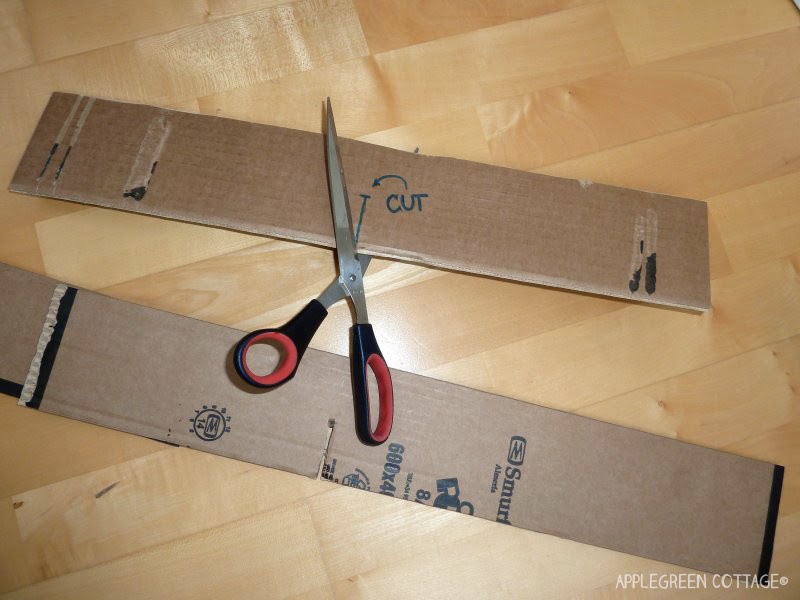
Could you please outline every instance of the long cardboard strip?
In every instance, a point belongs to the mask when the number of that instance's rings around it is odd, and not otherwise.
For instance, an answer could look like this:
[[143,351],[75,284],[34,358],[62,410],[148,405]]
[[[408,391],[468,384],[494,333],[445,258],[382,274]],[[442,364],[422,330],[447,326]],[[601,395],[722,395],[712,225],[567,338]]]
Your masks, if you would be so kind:
[[0,379],[22,390],[20,402],[44,411],[312,477],[321,476],[337,483],[709,572],[766,574],[769,570],[781,487],[783,467],[633,430],[400,371],[393,371],[396,405],[394,429],[388,442],[379,448],[360,445],[354,431],[348,358],[309,349],[294,380],[269,392],[247,389],[231,368],[231,351],[242,332],[117,300],[0,264]]
[[[361,251],[452,269],[654,303],[706,310],[710,303],[707,209],[703,202],[542,175],[454,159],[404,152],[341,138],[343,160]],[[60,93],[53,93],[10,184],[12,191],[51,197],[330,246],[334,246],[321,134]]]

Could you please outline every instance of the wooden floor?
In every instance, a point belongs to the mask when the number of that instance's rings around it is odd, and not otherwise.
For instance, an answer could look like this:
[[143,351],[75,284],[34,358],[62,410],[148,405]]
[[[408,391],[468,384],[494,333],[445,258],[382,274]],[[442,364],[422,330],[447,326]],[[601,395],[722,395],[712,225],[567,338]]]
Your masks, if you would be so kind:
[[[702,315],[382,261],[367,280],[370,314],[391,366],[787,466],[772,570],[790,580],[769,598],[800,597],[800,14],[790,0],[405,0],[182,0],[2,0],[0,8],[0,178],[5,189],[51,91],[60,90],[318,131],[320,100],[332,96],[340,135],[380,144],[706,200],[710,211],[712,310]],[[490,598],[613,598],[632,595],[615,588],[620,573],[685,573],[684,569],[237,462],[19,408],[9,396],[0,399],[0,588],[11,598]],[[0,260],[134,302],[241,328],[279,323],[288,316],[285,307],[306,298],[335,269],[328,250],[14,194],[0,189]],[[343,355],[347,351],[347,312],[339,306],[312,344]],[[696,590],[701,598],[746,598],[751,591]],[[257,284],[261,297],[247,290],[247,280],[267,271],[274,285]],[[258,271],[240,257],[246,254],[264,261]]]

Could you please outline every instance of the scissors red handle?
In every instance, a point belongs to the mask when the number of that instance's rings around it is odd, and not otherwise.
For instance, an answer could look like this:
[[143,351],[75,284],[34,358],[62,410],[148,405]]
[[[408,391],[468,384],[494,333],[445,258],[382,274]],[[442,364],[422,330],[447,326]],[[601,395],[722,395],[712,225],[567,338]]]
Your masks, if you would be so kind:
[[[316,298],[310,302],[294,317],[282,327],[275,329],[262,329],[251,332],[240,340],[234,351],[234,365],[239,375],[247,382],[257,387],[268,388],[277,386],[294,377],[302,357],[315,333],[329,312]],[[277,347],[281,354],[281,358],[278,364],[271,372],[264,374],[257,374],[248,363],[248,354],[258,343],[267,343]]]
[[[393,420],[393,387],[389,369],[377,343],[372,326],[368,324],[355,324],[352,329],[351,368],[356,431],[361,443],[374,446],[382,444],[390,436]],[[376,378],[378,390],[378,416],[376,428],[372,430],[369,392],[367,372],[368,367]]]
[[[329,312],[318,300],[312,300],[292,319],[280,328],[256,330],[243,337],[234,348],[234,365],[238,374],[247,382],[260,388],[272,388],[282,384],[294,377],[302,357],[315,333]],[[393,420],[393,388],[389,369],[377,343],[372,326],[368,324],[355,324],[352,329],[351,370],[356,433],[363,444],[370,445],[380,445],[390,436]],[[269,373],[259,375],[248,362],[248,355],[255,345],[261,343],[267,343],[277,347],[281,353],[281,358],[277,366]],[[372,429],[368,374],[368,369],[372,371],[378,386],[378,417],[376,427]]]

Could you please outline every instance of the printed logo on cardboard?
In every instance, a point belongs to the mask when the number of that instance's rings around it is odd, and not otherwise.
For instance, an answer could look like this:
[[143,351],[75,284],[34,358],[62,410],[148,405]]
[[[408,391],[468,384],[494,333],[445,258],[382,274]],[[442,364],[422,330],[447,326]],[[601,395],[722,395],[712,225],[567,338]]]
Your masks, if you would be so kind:
[[355,468],[354,472],[343,477],[341,483],[347,486],[363,490],[370,490],[370,481],[365,472],[358,468]]
[[231,417],[226,414],[226,408],[215,405],[203,405],[202,409],[196,409],[194,417],[190,419],[191,427],[190,432],[195,433],[197,437],[204,441],[214,441],[222,437],[223,434],[230,431],[230,424]]
[[513,466],[520,466],[524,462],[526,447],[526,439],[520,436],[513,436],[510,441],[507,462]]
[[[524,437],[516,435],[511,437],[507,455],[507,464],[504,470],[498,463],[495,467],[491,492],[494,493],[499,490],[500,494],[496,517],[497,522],[511,525],[512,500],[515,489],[515,485],[522,477],[522,467],[525,457],[527,442]],[[502,474],[503,480],[499,481]]]
[[438,495],[434,500],[433,506],[439,508],[445,509],[472,515],[474,514],[474,505],[470,502],[461,500],[459,483],[457,478],[443,478],[436,481]]

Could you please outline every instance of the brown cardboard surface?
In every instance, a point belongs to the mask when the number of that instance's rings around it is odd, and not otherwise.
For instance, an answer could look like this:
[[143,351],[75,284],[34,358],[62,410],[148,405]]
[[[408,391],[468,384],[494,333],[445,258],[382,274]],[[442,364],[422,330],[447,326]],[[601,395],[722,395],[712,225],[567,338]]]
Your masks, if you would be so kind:
[[[231,372],[230,351],[242,332],[116,300],[86,291],[77,291],[69,315],[61,315],[63,332],[40,406],[41,410],[313,477],[322,466],[322,477],[347,485],[671,563],[712,572],[766,573],[772,545],[782,469],[774,465],[669,439],[399,371],[393,371],[396,404],[394,428],[390,440],[381,447],[363,447],[354,435],[348,359],[309,348],[295,380],[263,394],[245,390]],[[58,282],[9,267],[0,268],[0,289],[11,290],[0,322],[0,364],[17,364],[29,357],[40,336],[33,316],[16,323],[23,305],[31,306],[30,315],[45,315]]]
[[53,282],[45,278],[31,277],[31,274],[0,263],[0,279],[3,283],[0,287],[0,307],[2,307],[2,318],[0,318],[0,336],[4,349],[0,363],[0,387],[5,380],[7,386],[22,386],[27,376],[53,291]]
[[[417,155],[341,138],[341,148],[355,224],[361,222],[359,248],[366,253],[399,258],[452,269],[654,303],[706,310],[710,304],[707,210],[703,202],[525,172],[448,158]],[[333,240],[321,135],[317,134],[159,108],[55,93],[43,114],[9,187],[16,191],[332,246]]]

